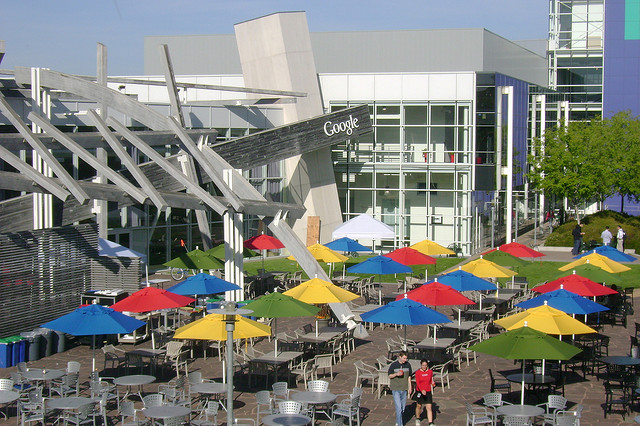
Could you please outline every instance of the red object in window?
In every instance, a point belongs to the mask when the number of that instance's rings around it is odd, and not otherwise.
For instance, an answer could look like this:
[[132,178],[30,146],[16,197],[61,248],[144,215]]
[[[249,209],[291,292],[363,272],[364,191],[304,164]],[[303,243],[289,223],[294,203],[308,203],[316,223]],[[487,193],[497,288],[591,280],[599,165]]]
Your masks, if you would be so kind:
[[423,152],[424,162],[427,163],[428,161],[428,152]]
[[180,239],[180,243],[182,247],[185,247],[185,243],[183,239]]
[[454,163],[455,155],[456,154],[449,154],[451,164],[452,163]]

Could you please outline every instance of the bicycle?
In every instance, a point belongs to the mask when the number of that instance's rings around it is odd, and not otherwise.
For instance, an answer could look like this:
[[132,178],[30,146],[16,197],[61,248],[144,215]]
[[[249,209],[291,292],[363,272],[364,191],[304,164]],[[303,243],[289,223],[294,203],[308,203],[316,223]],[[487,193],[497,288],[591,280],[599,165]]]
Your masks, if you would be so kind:
[[189,269],[180,268],[176,267],[172,267],[170,271],[170,275],[174,280],[179,281],[183,279],[186,276],[190,274],[195,276],[195,272]]

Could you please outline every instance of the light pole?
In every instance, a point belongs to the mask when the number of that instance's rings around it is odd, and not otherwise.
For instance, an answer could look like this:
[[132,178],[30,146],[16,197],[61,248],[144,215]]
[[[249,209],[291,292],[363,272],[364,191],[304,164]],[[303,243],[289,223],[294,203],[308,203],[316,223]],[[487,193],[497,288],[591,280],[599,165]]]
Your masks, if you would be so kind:
[[209,310],[210,313],[221,314],[223,315],[227,333],[226,364],[227,392],[227,425],[231,426],[234,422],[233,411],[233,359],[234,355],[233,348],[233,332],[235,328],[236,316],[239,315],[244,315],[252,313],[254,311],[247,309],[238,309],[236,303],[232,301],[227,301],[222,303],[220,308]]

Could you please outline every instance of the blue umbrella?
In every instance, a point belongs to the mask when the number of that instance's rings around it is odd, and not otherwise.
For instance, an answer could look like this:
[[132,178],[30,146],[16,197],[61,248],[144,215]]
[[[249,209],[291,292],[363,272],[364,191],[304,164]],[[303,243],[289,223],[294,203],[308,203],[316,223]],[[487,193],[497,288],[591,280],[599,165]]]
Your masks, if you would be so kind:
[[348,268],[347,271],[357,273],[380,274],[378,275],[386,274],[403,273],[412,272],[412,269],[408,266],[402,264],[384,256],[375,256]]
[[547,302],[547,305],[562,311],[568,314],[582,314],[586,315],[591,313],[604,311],[610,309],[575,293],[562,289],[560,289],[546,293],[528,300],[516,304],[516,306],[527,309],[543,305]]
[[169,291],[181,295],[206,295],[220,293],[228,291],[240,290],[241,288],[235,284],[205,273],[199,273],[167,289]]
[[369,248],[348,237],[343,237],[323,245],[329,248],[336,251],[349,252],[372,252],[372,249]]
[[392,302],[368,312],[360,314],[362,321],[404,325],[405,343],[406,350],[406,325],[414,325],[435,324],[452,322],[447,316],[434,310],[429,308],[422,304],[407,298],[405,293],[405,298]]
[[145,322],[128,316],[121,313],[110,308],[95,304],[91,304],[77,309],[56,319],[42,325],[42,327],[62,332],[76,336],[86,336],[91,335],[93,338],[93,370],[95,370],[95,336],[106,334],[124,334],[129,333],[145,325]]
[[494,290],[498,289],[496,285],[490,282],[476,276],[460,269],[437,277],[434,281],[447,285],[458,291],[473,291]]
[[629,262],[637,260],[637,258],[620,251],[613,247],[606,245],[595,247],[597,248],[573,257],[577,259],[595,252],[599,254],[607,257],[612,260],[619,262]]

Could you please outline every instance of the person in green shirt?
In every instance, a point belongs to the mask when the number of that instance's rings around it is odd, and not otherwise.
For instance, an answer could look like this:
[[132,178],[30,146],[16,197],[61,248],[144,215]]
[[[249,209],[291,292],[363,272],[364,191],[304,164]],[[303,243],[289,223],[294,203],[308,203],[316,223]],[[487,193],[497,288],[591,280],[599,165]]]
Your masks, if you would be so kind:
[[404,424],[403,417],[408,396],[412,391],[412,384],[411,377],[413,372],[410,364],[408,361],[408,357],[406,352],[402,351],[397,354],[397,360],[390,364],[388,371],[390,382],[390,387],[393,396],[396,414],[396,426],[401,426]]

